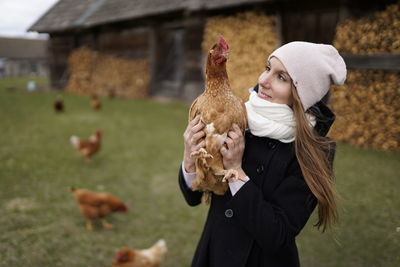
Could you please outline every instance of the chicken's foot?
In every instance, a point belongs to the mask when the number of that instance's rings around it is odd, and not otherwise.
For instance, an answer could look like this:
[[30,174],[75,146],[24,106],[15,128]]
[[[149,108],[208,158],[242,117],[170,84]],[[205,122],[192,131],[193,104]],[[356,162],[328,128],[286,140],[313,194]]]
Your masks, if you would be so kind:
[[232,182],[241,181],[246,182],[247,180],[245,178],[239,177],[239,172],[233,169],[228,169],[230,170],[224,170],[215,175],[224,175],[222,182]]
[[89,220],[87,220],[86,223],[86,229],[89,231],[93,231],[93,226],[91,221]]
[[91,159],[88,157],[84,157],[85,162],[87,163],[91,163]]
[[207,163],[207,158],[213,158],[213,156],[207,152],[204,148],[200,148],[199,151],[195,151],[190,154],[191,157],[195,157],[199,159],[204,167],[207,169],[211,168],[210,167]]
[[213,158],[213,156],[207,152],[204,148],[201,148],[197,151],[195,151],[190,154],[191,157],[204,158]]
[[113,225],[107,222],[103,219],[101,221],[103,228],[108,230],[113,228]]

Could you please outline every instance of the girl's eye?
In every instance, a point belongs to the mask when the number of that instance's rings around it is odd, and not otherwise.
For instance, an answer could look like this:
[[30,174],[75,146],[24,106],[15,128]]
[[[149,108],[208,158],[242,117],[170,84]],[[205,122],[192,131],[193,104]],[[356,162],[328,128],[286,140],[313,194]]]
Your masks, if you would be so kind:
[[266,71],[270,71],[270,66],[267,65],[265,68]]
[[286,81],[285,77],[283,75],[279,74],[278,78],[283,81]]

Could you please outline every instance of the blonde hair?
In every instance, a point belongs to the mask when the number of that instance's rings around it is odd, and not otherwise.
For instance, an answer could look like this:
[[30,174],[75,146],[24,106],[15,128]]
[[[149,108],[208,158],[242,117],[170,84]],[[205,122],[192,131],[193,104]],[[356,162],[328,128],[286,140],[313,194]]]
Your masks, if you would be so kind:
[[299,96],[294,86],[292,85],[293,106],[292,107],[296,123],[295,153],[305,180],[313,194],[317,198],[318,204],[318,220],[315,226],[323,232],[334,224],[338,222],[337,201],[338,195],[335,189],[333,181],[333,169],[328,159],[328,153],[334,144],[334,142],[318,135],[310,125],[305,113],[304,109]]

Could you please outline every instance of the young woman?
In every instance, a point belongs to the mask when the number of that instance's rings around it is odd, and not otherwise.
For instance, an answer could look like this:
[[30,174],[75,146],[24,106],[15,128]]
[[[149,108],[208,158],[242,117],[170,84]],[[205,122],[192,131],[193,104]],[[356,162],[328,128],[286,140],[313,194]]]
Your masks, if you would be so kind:
[[[323,231],[337,220],[336,197],[333,182],[333,172],[332,168],[334,148],[334,142],[325,136],[334,120],[334,115],[321,100],[328,92],[331,84],[343,84],[346,77],[346,65],[334,46],[304,42],[291,42],[277,49],[269,56],[266,70],[260,75],[258,84],[251,93],[246,106],[248,117],[249,130],[243,136],[237,125],[233,125],[221,150],[225,169],[236,169],[245,181],[229,181],[229,189],[223,196],[213,195],[204,229],[191,265],[200,267],[213,266],[217,267],[254,266],[281,266],[288,267],[299,266],[299,259],[295,239],[306,223],[315,207],[318,206],[318,220],[315,225]],[[195,163],[190,154],[204,146],[204,126],[198,117],[190,122],[184,134],[184,160],[179,173],[179,182],[181,190],[188,204],[194,206],[200,204],[202,193],[190,189],[195,176]]]

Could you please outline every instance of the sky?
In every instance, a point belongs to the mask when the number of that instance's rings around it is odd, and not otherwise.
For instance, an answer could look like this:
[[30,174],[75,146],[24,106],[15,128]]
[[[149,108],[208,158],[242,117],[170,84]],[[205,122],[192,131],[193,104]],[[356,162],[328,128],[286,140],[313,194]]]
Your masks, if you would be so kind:
[[47,34],[39,34],[35,32],[27,32],[27,29],[31,26],[50,8],[59,0],[0,0],[0,37],[11,37],[34,38],[47,38]]

